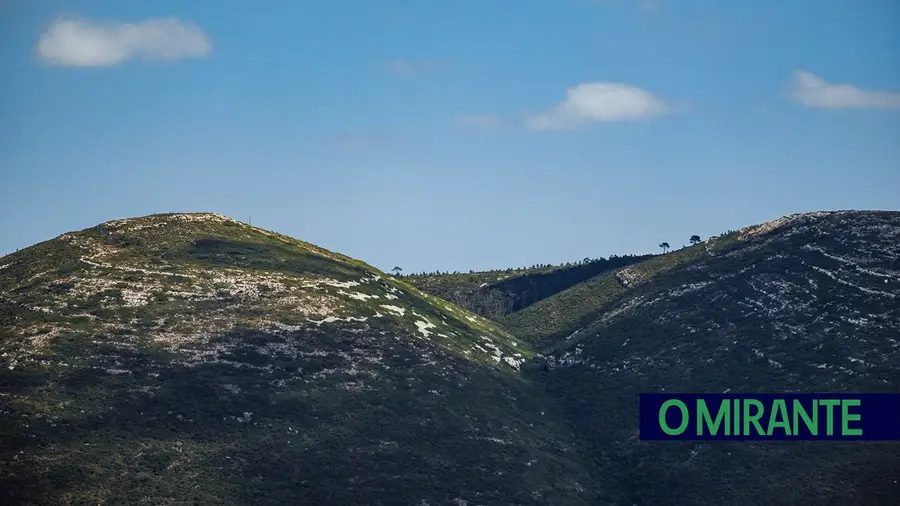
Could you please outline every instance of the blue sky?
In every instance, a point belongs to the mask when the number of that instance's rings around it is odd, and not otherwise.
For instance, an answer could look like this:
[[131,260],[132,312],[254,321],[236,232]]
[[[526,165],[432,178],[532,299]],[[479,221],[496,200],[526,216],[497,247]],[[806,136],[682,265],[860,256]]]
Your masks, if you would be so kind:
[[354,0],[241,2],[5,0],[0,3],[0,62],[4,83],[0,93],[0,254],[104,221],[159,212],[215,211],[364,259],[385,270],[399,264],[406,271],[487,269],[656,250],[662,240],[679,247],[694,233],[704,237],[792,213],[828,209],[900,209],[900,4],[891,0],[526,0],[386,1]]

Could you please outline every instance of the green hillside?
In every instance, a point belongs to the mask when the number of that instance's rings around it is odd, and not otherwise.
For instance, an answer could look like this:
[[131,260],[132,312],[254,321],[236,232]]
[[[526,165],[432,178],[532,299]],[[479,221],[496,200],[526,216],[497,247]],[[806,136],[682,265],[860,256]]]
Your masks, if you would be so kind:
[[214,214],[168,214],[116,221],[62,236],[0,259],[0,462],[0,499],[5,504],[456,504],[460,503],[592,504],[593,487],[571,435],[540,386],[522,378],[516,371],[532,352],[493,323],[399,281],[360,261]]
[[613,256],[609,258],[590,259],[558,266],[542,266],[526,269],[512,269],[466,273],[405,275],[404,280],[426,292],[466,308],[488,318],[499,319],[511,313],[522,310],[537,302],[585,281],[604,272],[633,264],[652,257],[654,255],[635,255]]
[[900,444],[641,442],[637,428],[637,395],[642,392],[900,392],[900,213],[848,211],[787,216],[650,258],[619,257],[528,271],[394,277],[358,260],[215,214],[168,214],[114,221],[37,244],[0,259],[0,497],[2,504],[269,504],[498,505],[889,505],[900,495]]
[[627,267],[607,271],[521,310],[504,316],[498,319],[512,333],[538,347],[550,346],[570,336],[605,312],[617,300],[638,287],[653,280],[662,273],[704,259],[732,242],[730,238],[723,238],[688,247],[648,259]]

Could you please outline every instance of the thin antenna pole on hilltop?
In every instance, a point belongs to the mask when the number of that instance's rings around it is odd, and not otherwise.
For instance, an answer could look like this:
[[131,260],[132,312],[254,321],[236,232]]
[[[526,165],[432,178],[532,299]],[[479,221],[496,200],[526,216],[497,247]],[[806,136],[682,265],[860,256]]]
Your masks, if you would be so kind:
[[248,224],[252,226],[252,217],[251,215],[248,219]]

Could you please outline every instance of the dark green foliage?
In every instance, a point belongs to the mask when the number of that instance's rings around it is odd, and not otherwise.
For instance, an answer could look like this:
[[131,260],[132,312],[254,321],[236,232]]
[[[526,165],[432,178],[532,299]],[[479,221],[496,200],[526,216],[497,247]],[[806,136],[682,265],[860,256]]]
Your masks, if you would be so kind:
[[0,328],[5,329],[17,325],[25,325],[39,323],[47,320],[46,316],[41,313],[29,309],[21,304],[5,299],[0,299]]
[[327,275],[342,278],[355,274],[354,270],[342,262],[317,256],[298,254],[296,248],[279,241],[238,241],[208,237],[193,240],[184,250],[163,256],[168,260],[176,260],[180,256],[189,261],[207,265],[216,265],[240,267],[293,274],[300,273],[318,275]]
[[510,275],[502,274],[507,271],[491,271],[466,274],[432,275],[414,275],[405,277],[407,282],[427,292],[489,318],[496,319],[524,308],[604,272],[637,263],[652,257],[653,255],[636,256],[632,255],[614,256],[592,260],[586,257],[583,262],[556,267],[544,266],[526,270],[515,271]]
[[[180,504],[185,498],[207,504],[376,504],[454,504],[454,498],[485,504],[592,504],[591,485],[565,426],[559,423],[539,386],[446,355],[441,363],[453,373],[449,376],[423,366],[422,349],[386,338],[376,346],[393,351],[387,363],[392,373],[377,378],[344,376],[316,378],[318,372],[339,365],[333,358],[325,361],[286,356],[268,360],[251,350],[273,337],[250,333],[234,333],[221,339],[245,343],[247,352],[227,358],[257,365],[273,364],[268,372],[216,363],[191,367],[177,365],[152,350],[124,354],[112,348],[83,348],[79,340],[62,343],[52,352],[61,356],[113,357],[132,373],[119,375],[83,368],[77,372],[30,367],[4,374],[6,393],[31,393],[27,400],[4,401],[3,411],[29,413],[27,422],[5,416],[0,438],[11,443],[2,452],[5,459],[20,455],[5,471],[0,496],[5,504],[64,504],[107,500],[119,504]],[[338,341],[362,343],[355,335],[302,334],[279,340],[301,339],[312,349],[327,349]],[[69,411],[49,416],[51,405],[71,400]],[[48,382],[56,385],[51,391],[39,388]]]

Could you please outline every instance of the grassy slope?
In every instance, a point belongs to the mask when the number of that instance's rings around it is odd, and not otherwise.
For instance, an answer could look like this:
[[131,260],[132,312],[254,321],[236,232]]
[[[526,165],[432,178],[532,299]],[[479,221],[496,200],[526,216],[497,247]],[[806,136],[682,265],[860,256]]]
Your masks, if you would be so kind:
[[39,504],[119,503],[124,504],[278,504],[302,502],[320,504],[457,504],[459,499],[480,504],[591,504],[596,495],[568,429],[561,423],[542,386],[517,375],[514,367],[531,353],[494,324],[392,278],[363,263],[305,243],[212,215],[158,215],[112,223],[59,237],[0,259],[0,380],[4,388],[0,403],[0,495],[6,503]]
[[[618,269],[600,274],[550,297],[544,299],[524,309],[505,316],[498,320],[505,328],[518,337],[538,348],[542,348],[553,345],[604,313],[616,301],[631,290],[661,274],[679,266],[691,263],[708,255],[706,248],[713,246],[700,244],[649,259],[629,267]],[[627,272],[630,280],[627,285],[621,281],[619,273],[623,271]]]
[[508,314],[522,309],[604,272],[636,263],[653,255],[613,257],[607,259],[598,259],[568,265],[516,270],[479,272],[464,274],[413,275],[404,277],[404,280],[431,294],[459,305],[488,318],[498,319]]

